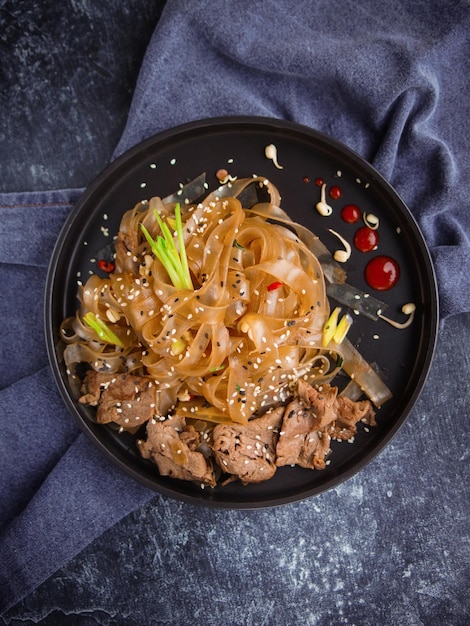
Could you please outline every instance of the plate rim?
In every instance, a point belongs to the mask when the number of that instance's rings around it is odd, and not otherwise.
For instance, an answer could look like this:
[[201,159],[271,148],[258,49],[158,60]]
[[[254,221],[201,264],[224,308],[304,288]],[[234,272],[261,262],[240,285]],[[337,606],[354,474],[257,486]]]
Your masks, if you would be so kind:
[[[68,410],[79,427],[104,456],[131,478],[155,492],[193,505],[227,509],[261,509],[270,508],[311,498],[331,489],[348,480],[366,466],[384,450],[402,427],[422,392],[429,374],[437,343],[439,320],[439,297],[435,270],[429,248],[416,219],[400,195],[377,169],[363,157],[344,143],[318,130],[293,121],[261,116],[242,116],[238,115],[202,118],[174,126],[155,133],[123,152],[112,161],[87,185],[64,222],[53,249],[47,271],[44,295],[44,325],[47,355],[56,384]],[[181,492],[153,482],[116,456],[92,430],[78,411],[61,373],[53,325],[53,308],[57,267],[64,249],[64,245],[83,208],[109,179],[136,157],[154,146],[192,132],[208,131],[230,127],[261,128],[267,131],[290,131],[321,143],[339,152],[369,174],[379,186],[398,201],[413,229],[413,238],[418,242],[425,266],[426,287],[429,292],[427,345],[415,388],[404,408],[374,446],[348,469],[307,490],[298,493],[294,490],[290,495],[270,498],[258,501],[237,499],[221,500],[208,497],[209,489],[205,490],[204,496],[198,491],[199,496]]]

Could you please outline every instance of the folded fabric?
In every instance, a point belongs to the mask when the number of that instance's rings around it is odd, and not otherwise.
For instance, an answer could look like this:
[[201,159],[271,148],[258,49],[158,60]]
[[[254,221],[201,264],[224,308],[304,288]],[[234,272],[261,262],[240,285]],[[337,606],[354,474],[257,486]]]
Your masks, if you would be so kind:
[[[143,63],[125,132],[115,152],[116,156],[151,134],[189,120],[222,115],[260,115],[288,119],[316,128],[349,145],[382,172],[404,198],[422,229],[435,260],[443,317],[470,309],[469,235],[469,162],[464,133],[459,131],[469,118],[467,91],[468,72],[454,70],[468,61],[469,12],[467,2],[408,3],[403,0],[390,5],[369,0],[361,3],[293,3],[287,0],[255,3],[175,0],[167,4]],[[42,303],[47,266],[54,243],[65,218],[79,194],[78,190],[31,194],[10,194],[0,197],[0,311],[5,330],[1,343],[0,390],[2,436],[0,446],[0,508],[2,529],[0,537],[0,609],[13,605],[115,522],[153,496],[151,492],[120,473],[88,443],[73,424],[53,384],[44,348]]]
[[57,568],[125,515],[154,495],[120,472],[98,452],[79,430],[63,403],[49,367],[45,348],[43,324],[44,289],[47,271],[54,244],[67,216],[83,190],[66,190],[45,193],[0,194],[0,315],[4,330],[0,347],[0,595],[0,609],[6,608],[52,574]]
[[351,147],[381,172],[403,198],[420,225],[434,260],[439,284],[441,318],[470,308],[470,215],[468,211],[470,168],[467,135],[457,129],[470,119],[469,99],[461,96],[469,89],[469,73],[465,71],[470,52],[468,3],[437,0],[427,3],[411,3],[401,0],[387,7],[373,0],[357,3],[334,0],[326,4],[281,1],[254,3],[244,0],[234,3],[177,0],[167,5],[145,57],[124,134],[116,150],[115,156],[159,130],[200,118],[225,115],[258,115],[288,119],[322,131]]

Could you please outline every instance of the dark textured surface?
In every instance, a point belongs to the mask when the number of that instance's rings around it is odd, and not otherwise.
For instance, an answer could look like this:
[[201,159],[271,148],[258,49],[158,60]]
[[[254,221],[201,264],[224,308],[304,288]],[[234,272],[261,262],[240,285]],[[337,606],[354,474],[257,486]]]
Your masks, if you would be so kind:
[[143,56],[164,4],[163,0],[135,0],[96,2],[84,0],[45,1],[7,0],[0,3],[0,191],[44,190],[86,186],[108,162],[123,129]]
[[[470,394],[468,385],[470,321],[469,313],[448,318],[441,330],[435,358],[423,395],[393,442],[366,468],[344,484],[316,498],[277,509],[247,512],[208,510],[153,496],[143,506],[119,475],[110,476],[119,494],[99,489],[89,475],[87,486],[61,484],[63,490],[94,494],[96,506],[126,509],[126,497],[138,507],[101,536],[90,535],[90,544],[2,617],[4,624],[79,625],[204,625],[326,626],[342,624],[361,626],[464,626],[470,622],[468,514],[469,443],[468,424]],[[138,1],[96,3],[70,0],[66,2],[0,2],[1,81],[0,86],[0,189],[8,191],[84,186],[109,159],[122,130],[143,55],[158,18],[161,3]],[[442,17],[431,32],[417,21],[424,3],[413,3],[409,20],[400,2],[385,21],[378,11],[367,18],[364,8],[357,26],[364,33],[372,22],[376,38],[369,38],[367,53],[393,49],[394,58],[404,55],[397,67],[406,70],[404,50],[420,49],[429,93],[437,100],[414,101],[412,88],[386,114],[371,118],[371,112],[349,114],[325,69],[314,76],[324,76],[323,93],[329,94],[334,115],[321,117],[318,105],[309,108],[302,76],[291,74],[289,97],[274,88],[274,72],[263,79],[261,96],[251,85],[253,98],[213,104],[196,98],[175,110],[173,94],[181,93],[181,81],[160,92],[158,120],[153,116],[147,127],[157,130],[200,113],[264,113],[319,125],[342,140],[351,118],[367,128],[368,143],[353,145],[383,169],[400,189],[409,192],[407,171],[416,137],[435,150],[440,164],[446,164],[427,191],[440,190],[438,200],[447,199],[449,185],[460,183],[461,210],[468,205],[468,184],[462,176],[468,164],[468,154],[458,151],[464,133],[448,132],[444,147],[438,135],[445,110],[437,106],[444,91],[428,68],[453,69],[451,60],[438,58],[452,34],[442,3],[435,3]],[[12,260],[11,235],[0,230],[2,290],[0,313],[22,339],[10,332],[2,340],[2,416],[13,435],[2,425],[2,445],[19,446],[10,418],[16,403],[25,401],[35,437],[41,435],[35,416],[53,414],[57,436],[55,456],[47,458],[50,450],[28,450],[38,482],[50,471],[44,486],[53,492],[54,470],[60,485],[61,449],[77,436],[53,388],[44,353],[40,353],[41,294],[46,262],[38,256],[41,248],[18,252]],[[192,42],[224,57],[234,95],[244,82],[233,82],[247,71],[241,60],[252,45],[251,67],[273,65],[270,46],[263,48],[228,26],[232,24],[226,2],[224,10],[210,12],[211,27],[204,26],[203,10],[196,25],[202,35]],[[28,531],[59,563],[59,546],[72,541],[63,519],[86,536],[82,518],[94,528],[83,501],[81,510],[46,511]],[[165,55],[176,54],[184,26],[179,20],[177,30],[161,29],[155,50]],[[121,147],[145,130],[145,83],[132,111],[134,120]],[[74,453],[90,462],[85,469],[105,478],[110,469],[81,441]],[[320,53],[339,48],[345,34],[338,19],[338,31],[331,25],[328,42],[320,27],[314,30],[323,41]],[[33,301],[24,294],[19,319],[7,304],[30,278],[36,281]],[[43,234],[44,249],[49,251],[52,239],[47,229],[47,210],[30,225]],[[438,241],[444,249],[461,238],[458,221],[452,233],[442,230]],[[289,66],[305,48],[299,42],[300,50],[284,60],[278,56],[278,68],[289,75]],[[29,500],[40,485],[20,483],[22,491],[17,502]],[[51,214],[56,228],[69,208],[68,203]],[[36,383],[44,393],[28,401],[21,400]],[[315,3],[315,24],[325,14],[326,3]],[[153,59],[155,71],[162,71],[170,56]],[[219,17],[226,26],[223,51],[217,24]],[[21,322],[29,315],[33,344]],[[49,502],[43,489],[31,506]],[[456,2],[454,18],[461,12],[468,4]],[[401,34],[389,27],[392,16],[401,28]],[[181,10],[185,3],[170,0],[169,4]],[[179,78],[192,79],[181,65]],[[280,13],[279,23],[289,22],[289,15]],[[17,197],[19,207],[27,204],[27,197]],[[169,12],[163,26],[174,23]],[[391,86],[399,75],[387,75]],[[260,10],[253,18],[259,21],[265,14]],[[355,43],[351,33],[345,49]],[[432,49],[433,36],[440,44]]]
[[[44,626],[66,624],[139,626],[143,625],[185,626],[192,623],[201,625],[272,626],[349,624],[359,626],[466,626],[470,615],[466,582],[470,574],[468,559],[468,504],[464,484],[468,476],[469,435],[450,428],[453,413],[469,411],[470,397],[465,374],[470,368],[468,352],[459,338],[469,334],[470,316],[454,317],[443,330],[427,387],[411,416],[390,446],[360,473],[336,489],[305,502],[265,511],[221,511],[197,508],[157,496],[99,538],[5,616],[5,623],[17,626],[29,619]],[[455,406],[449,406],[449,398],[454,398]]]

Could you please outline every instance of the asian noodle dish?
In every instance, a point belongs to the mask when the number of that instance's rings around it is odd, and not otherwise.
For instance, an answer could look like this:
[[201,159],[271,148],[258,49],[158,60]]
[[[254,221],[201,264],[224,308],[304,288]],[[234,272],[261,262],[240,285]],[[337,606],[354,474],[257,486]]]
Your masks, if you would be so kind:
[[[375,426],[375,409],[392,396],[382,380],[345,337],[352,319],[330,311],[325,282],[343,280],[340,269],[316,236],[292,221],[280,207],[279,193],[272,183],[258,176],[225,184],[198,201],[179,203],[175,195],[162,200],[159,196],[139,203],[123,215],[115,242],[114,262],[107,272],[95,273],[78,289],[79,306],[75,316],[65,320],[61,327],[65,362],[70,376],[80,380],[80,403],[96,407],[96,422],[134,433],[141,456],[155,463],[161,475],[197,482],[211,487],[238,479],[244,484],[268,480],[281,466],[294,465],[318,470],[325,468],[333,439],[351,441],[360,422]],[[339,371],[348,375],[348,382],[341,390],[332,384]]]

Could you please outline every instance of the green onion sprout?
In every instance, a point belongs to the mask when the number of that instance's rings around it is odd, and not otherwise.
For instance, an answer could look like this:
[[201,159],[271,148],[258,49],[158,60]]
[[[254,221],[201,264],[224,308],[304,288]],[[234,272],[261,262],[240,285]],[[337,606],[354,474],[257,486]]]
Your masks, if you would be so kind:
[[155,209],[154,214],[160,228],[162,234],[153,239],[145,226],[141,223],[141,228],[147,241],[151,247],[153,254],[160,260],[168,274],[173,285],[178,289],[183,289],[194,290],[190,274],[184,242],[183,230],[181,216],[180,204],[178,202],[175,207],[175,220],[178,249],[176,246],[168,224],[163,221]]
[[101,339],[107,343],[116,345],[122,348],[124,347],[124,345],[120,338],[107,326],[107,324],[100,319],[92,312],[87,312],[83,317],[83,321],[93,330],[94,330],[99,337]]

